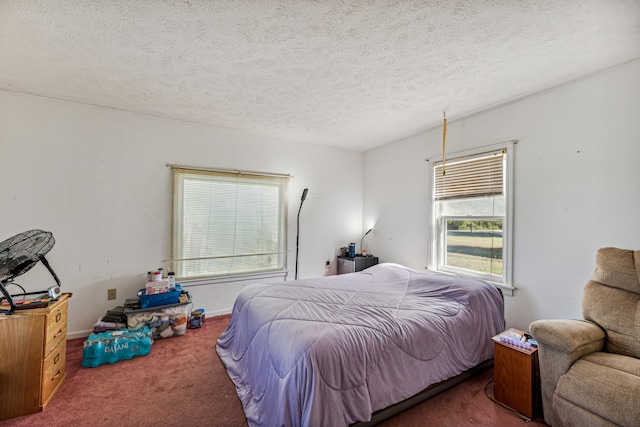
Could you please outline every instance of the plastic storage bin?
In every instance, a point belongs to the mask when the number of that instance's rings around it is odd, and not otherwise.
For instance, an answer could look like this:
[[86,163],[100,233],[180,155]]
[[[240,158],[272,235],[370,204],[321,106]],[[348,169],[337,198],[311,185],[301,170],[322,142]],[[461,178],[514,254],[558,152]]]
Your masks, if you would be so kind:
[[130,330],[136,330],[148,327],[151,331],[153,339],[161,339],[184,335],[187,329],[187,319],[191,302],[188,302],[135,310],[125,309],[124,312],[127,316],[127,325]]
[[128,360],[134,357],[149,355],[153,341],[150,329],[145,327],[137,331],[132,331],[125,329],[114,331],[109,331],[96,334],[91,334],[84,343],[82,363],[82,367],[96,367],[103,364],[112,364],[122,360]]

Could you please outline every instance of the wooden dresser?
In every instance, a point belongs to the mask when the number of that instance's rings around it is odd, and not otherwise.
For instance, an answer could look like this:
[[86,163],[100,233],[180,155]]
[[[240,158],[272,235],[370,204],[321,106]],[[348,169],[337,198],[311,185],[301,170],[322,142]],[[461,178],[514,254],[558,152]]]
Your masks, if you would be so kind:
[[0,420],[6,419],[41,411],[45,408],[66,377],[65,363],[66,359],[66,349],[68,294],[62,294],[57,301],[44,308],[18,310],[12,315],[0,314]]

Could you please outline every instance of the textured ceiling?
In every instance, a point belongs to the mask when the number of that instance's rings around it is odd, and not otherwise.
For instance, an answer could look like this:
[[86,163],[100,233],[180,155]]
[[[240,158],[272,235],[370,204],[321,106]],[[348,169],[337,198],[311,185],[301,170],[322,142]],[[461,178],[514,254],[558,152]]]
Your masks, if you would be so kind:
[[602,70],[640,58],[640,0],[433,0],[427,1],[251,0],[183,1],[135,0],[0,0],[0,90],[31,94],[234,129],[287,140],[364,150],[411,135],[440,124],[444,110],[450,120]]

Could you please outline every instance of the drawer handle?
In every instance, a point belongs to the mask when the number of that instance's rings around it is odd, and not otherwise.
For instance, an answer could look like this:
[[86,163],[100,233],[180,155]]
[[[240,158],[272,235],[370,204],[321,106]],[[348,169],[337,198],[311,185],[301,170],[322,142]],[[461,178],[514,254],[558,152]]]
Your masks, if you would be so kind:
[[60,356],[60,354],[56,354],[55,358],[54,356],[54,362],[52,363],[56,364],[58,363]]
[[63,332],[63,331],[61,328],[53,337],[54,339],[61,335]]
[[55,319],[56,322],[60,321],[61,317],[61,312],[58,312]]
[[59,369],[56,374],[57,375],[55,375],[50,379],[53,381],[59,377],[61,373],[61,372]]

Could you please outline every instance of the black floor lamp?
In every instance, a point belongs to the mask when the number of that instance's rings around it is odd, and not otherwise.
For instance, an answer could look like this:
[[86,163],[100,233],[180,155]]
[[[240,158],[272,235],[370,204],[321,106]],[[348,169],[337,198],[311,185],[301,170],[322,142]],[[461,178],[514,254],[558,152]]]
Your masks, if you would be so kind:
[[296,247],[296,255],[295,276],[295,280],[299,279],[298,278],[298,259],[299,237],[299,228],[300,214],[303,203],[305,201],[308,191],[307,187],[303,191],[301,198],[301,201],[298,213],[297,220],[297,226]]

